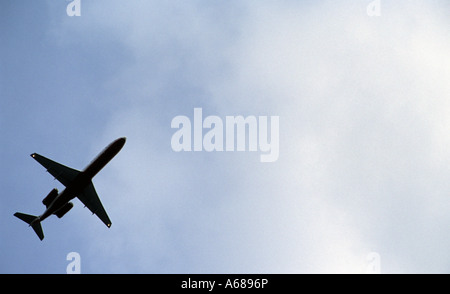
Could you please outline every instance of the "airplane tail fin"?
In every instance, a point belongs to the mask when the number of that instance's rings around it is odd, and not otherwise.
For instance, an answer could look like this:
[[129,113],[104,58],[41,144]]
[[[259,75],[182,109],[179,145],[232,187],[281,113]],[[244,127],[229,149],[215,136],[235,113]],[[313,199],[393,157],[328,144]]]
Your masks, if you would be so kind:
[[32,215],[25,214],[18,212],[17,212],[13,215],[25,222],[29,224],[33,229],[38,236],[41,241],[44,239],[44,236],[41,224],[39,218],[39,217]]

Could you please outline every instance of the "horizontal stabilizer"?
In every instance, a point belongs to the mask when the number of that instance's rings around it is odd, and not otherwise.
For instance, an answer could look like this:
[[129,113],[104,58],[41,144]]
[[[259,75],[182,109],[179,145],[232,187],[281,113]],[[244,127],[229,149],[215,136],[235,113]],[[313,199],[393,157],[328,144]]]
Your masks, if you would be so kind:
[[41,224],[39,218],[39,217],[32,215],[25,214],[23,213],[17,212],[13,215],[25,222],[29,224],[33,229],[38,236],[41,241],[44,239],[44,236]]

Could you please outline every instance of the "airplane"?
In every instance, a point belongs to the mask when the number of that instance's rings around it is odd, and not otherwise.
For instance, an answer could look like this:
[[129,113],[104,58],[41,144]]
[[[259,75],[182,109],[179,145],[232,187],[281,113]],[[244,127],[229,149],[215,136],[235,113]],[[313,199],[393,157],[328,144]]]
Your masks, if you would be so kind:
[[48,217],[54,214],[59,218],[63,217],[73,206],[71,200],[77,197],[92,213],[97,215],[104,224],[109,228],[111,227],[111,222],[95,190],[92,179],[112,158],[118,154],[126,142],[126,138],[122,137],[117,139],[110,144],[82,171],[77,170],[60,164],[36,153],[31,154],[32,159],[33,158],[46,168],[49,173],[65,186],[64,190],[58,194],[58,189],[54,188],[41,202],[47,207],[43,214],[39,216],[30,215],[18,212],[13,215],[29,224],[38,236],[41,242],[44,238],[41,222]]

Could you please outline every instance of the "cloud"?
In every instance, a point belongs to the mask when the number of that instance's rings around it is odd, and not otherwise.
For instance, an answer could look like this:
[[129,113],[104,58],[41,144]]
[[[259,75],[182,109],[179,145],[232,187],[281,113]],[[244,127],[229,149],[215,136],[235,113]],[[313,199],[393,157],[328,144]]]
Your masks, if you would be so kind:
[[[115,95],[107,105],[113,110],[102,137],[109,138],[126,135],[129,139],[124,150],[96,182],[97,189],[112,197],[104,202],[108,204],[113,224],[107,243],[100,240],[92,246],[89,258],[102,261],[111,272],[214,272],[280,272],[364,272],[367,265],[366,255],[373,250],[381,254],[381,272],[447,272],[449,262],[447,248],[450,240],[443,229],[449,225],[448,202],[449,120],[449,43],[446,33],[448,22],[439,11],[440,2],[425,4],[414,1],[383,2],[381,17],[367,17],[365,3],[349,1],[342,5],[327,1],[317,4],[296,4],[289,2],[249,2],[244,5],[232,2],[222,16],[220,7],[203,7],[200,2],[179,5],[138,2],[126,8],[114,1],[105,6],[100,2],[82,7],[97,17],[88,19],[85,34],[103,30],[128,50],[129,60],[102,85]],[[280,157],[276,163],[261,164],[255,153],[194,153],[174,153],[170,147],[170,120],[177,115],[193,116],[193,107],[203,107],[204,115],[280,115]],[[92,271],[105,271],[92,265]]]

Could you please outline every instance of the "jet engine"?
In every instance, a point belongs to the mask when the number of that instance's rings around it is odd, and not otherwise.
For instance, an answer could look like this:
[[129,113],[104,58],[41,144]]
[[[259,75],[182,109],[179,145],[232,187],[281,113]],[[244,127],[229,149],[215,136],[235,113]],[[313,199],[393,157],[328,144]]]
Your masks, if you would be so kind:
[[43,200],[42,203],[47,207],[51,204],[58,194],[58,189],[54,188]]
[[71,202],[66,203],[65,205],[55,212],[55,214],[58,218],[62,218],[73,206],[73,203]]

